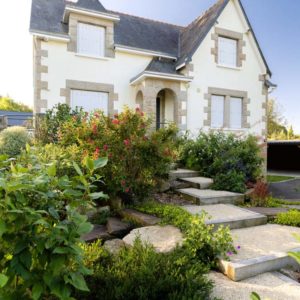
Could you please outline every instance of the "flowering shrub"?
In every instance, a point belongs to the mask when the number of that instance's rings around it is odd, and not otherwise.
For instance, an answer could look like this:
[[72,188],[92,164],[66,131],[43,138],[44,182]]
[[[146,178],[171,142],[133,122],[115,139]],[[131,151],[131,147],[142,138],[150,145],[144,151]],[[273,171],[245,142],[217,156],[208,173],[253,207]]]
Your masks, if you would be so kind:
[[143,112],[138,109],[133,111],[126,108],[123,112],[111,119],[100,112],[96,112],[90,115],[86,114],[76,115],[62,124],[59,130],[58,138],[60,145],[65,146],[76,145],[81,149],[83,157],[88,156],[94,159],[105,156],[109,159],[106,167],[101,170],[104,180],[106,184],[105,188],[108,193],[113,196],[118,195],[124,199],[130,200],[134,198],[141,199],[148,195],[151,190],[156,186],[157,178],[161,178],[167,175],[170,163],[176,158],[174,142],[177,133],[177,129],[171,126],[166,129],[162,129],[158,131],[151,131],[151,120],[144,116]]

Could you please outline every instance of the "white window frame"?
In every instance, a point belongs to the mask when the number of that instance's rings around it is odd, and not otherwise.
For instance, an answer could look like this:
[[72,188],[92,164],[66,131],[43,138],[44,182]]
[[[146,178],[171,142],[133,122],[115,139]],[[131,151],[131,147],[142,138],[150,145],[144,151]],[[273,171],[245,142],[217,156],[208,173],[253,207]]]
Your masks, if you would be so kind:
[[224,114],[225,108],[225,96],[219,95],[212,95],[211,98],[211,127],[214,128],[223,128],[224,126],[225,118],[224,120],[225,112]]
[[234,68],[238,68],[238,40],[229,37],[219,36],[218,37],[218,63],[220,66],[224,66]]
[[83,56],[99,58],[105,57],[106,37],[106,28],[101,26],[86,24],[87,23],[77,22],[77,54]]
[[230,97],[229,110],[229,128],[232,129],[242,129],[243,115],[243,111],[242,113],[243,107],[243,99],[239,97]]
[[[107,114],[108,116],[109,108],[109,92],[94,91],[71,89],[70,104],[71,108],[74,109],[77,107],[79,108],[83,108],[83,110],[88,112],[90,113],[96,110],[102,110],[106,116]],[[86,111],[83,105],[84,105],[85,104],[90,104],[91,108],[88,108]],[[79,104],[81,103],[75,103],[79,101],[82,101],[83,106]],[[99,101],[99,107],[97,104]],[[77,99],[74,98],[77,97]]]

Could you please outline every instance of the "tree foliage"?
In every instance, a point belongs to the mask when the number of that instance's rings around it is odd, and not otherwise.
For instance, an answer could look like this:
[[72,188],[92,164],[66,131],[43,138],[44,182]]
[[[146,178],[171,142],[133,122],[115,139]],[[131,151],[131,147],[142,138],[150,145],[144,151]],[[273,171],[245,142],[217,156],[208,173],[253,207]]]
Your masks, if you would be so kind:
[[1,97],[0,95],[0,110],[8,111],[23,112],[32,112],[32,109],[28,106],[24,104],[20,103],[19,103],[15,101],[9,97]]
[[282,138],[287,136],[288,132],[287,128],[286,127],[286,121],[279,110],[278,106],[275,101],[276,100],[270,100],[268,101],[267,112],[268,132],[268,138],[277,139],[282,139]]

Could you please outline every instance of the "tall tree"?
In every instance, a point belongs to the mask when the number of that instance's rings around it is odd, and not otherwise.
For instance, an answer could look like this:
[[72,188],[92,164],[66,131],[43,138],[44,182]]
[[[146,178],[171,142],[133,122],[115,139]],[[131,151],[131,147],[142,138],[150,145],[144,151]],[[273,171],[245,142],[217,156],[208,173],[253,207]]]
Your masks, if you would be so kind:
[[23,112],[32,112],[32,109],[28,106],[24,104],[20,103],[19,103],[15,101],[9,97],[1,97],[0,95],[0,110],[8,111]]
[[287,138],[288,132],[288,131],[286,127],[286,120],[279,110],[278,106],[275,101],[271,99],[271,100],[268,101],[267,112],[268,133],[268,138],[275,139],[282,139],[283,137]]

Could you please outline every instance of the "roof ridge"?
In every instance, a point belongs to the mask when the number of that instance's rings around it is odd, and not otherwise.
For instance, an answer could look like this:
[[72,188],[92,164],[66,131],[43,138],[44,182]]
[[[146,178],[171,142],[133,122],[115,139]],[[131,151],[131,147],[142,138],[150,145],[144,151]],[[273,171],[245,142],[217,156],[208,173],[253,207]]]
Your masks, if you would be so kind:
[[184,26],[183,26],[175,24],[169,23],[164,21],[156,20],[149,18],[147,18],[131,14],[122,12],[120,12],[112,10],[106,10],[109,12],[133,17],[143,20],[151,21],[157,23],[168,25],[180,28],[180,29],[184,29],[186,27]]
[[219,0],[216,2],[206,10],[199,16],[195,19],[183,29],[188,29],[188,28],[193,26],[194,24],[198,22],[203,18],[217,6],[222,2],[224,2],[224,0]]

